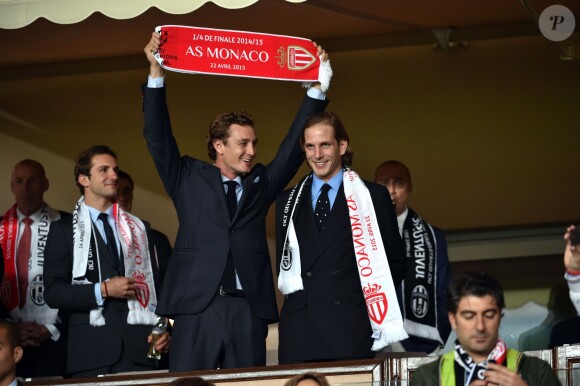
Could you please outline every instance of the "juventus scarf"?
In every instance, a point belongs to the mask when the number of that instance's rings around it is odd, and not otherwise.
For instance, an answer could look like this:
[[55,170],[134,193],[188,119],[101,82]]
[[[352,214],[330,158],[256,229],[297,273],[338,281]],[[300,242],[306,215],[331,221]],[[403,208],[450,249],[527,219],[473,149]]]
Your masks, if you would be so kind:
[[408,214],[403,227],[403,239],[406,248],[407,272],[402,285],[402,297],[404,308],[404,328],[410,335],[437,341],[443,344],[437,326],[437,275],[436,258],[437,246],[433,228],[412,210],[408,207]]
[[506,347],[504,342],[502,339],[498,339],[496,345],[489,355],[486,361],[479,363],[475,363],[469,355],[461,346],[458,340],[455,341],[455,355],[454,353],[455,362],[459,364],[465,371],[458,374],[456,373],[457,384],[462,378],[464,380],[463,384],[467,386],[476,380],[484,380],[483,372],[487,369],[487,364],[490,362],[500,364],[500,365],[504,363],[506,359]]

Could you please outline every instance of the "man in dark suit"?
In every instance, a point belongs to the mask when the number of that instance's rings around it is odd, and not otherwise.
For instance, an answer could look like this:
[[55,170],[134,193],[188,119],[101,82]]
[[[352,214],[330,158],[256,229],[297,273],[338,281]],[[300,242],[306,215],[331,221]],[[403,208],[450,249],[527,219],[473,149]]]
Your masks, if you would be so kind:
[[[46,300],[49,305],[65,310],[70,314],[68,342],[67,371],[71,377],[92,377],[103,374],[157,369],[157,361],[146,358],[149,335],[156,318],[152,311],[155,307],[157,291],[154,284],[159,280],[155,264],[151,262],[152,251],[147,242],[149,235],[148,230],[139,219],[124,211],[114,202],[117,189],[117,166],[115,153],[106,146],[95,146],[80,154],[75,167],[75,178],[82,195],[76,206],[72,216],[52,223],[45,251],[45,269]],[[158,350],[166,350],[170,338],[165,335],[157,341]]]
[[[333,113],[320,113],[311,117],[304,126],[301,140],[311,172],[294,188],[284,192],[277,198],[276,209],[278,286],[286,296],[281,313],[279,327],[279,364],[335,360],[372,358],[379,347],[373,347],[382,334],[389,335],[390,328],[397,340],[405,336],[399,312],[397,320],[381,329],[370,322],[381,322],[393,310],[397,314],[395,288],[403,279],[405,272],[404,249],[398,232],[394,209],[387,190],[379,185],[361,180],[349,169],[345,175],[343,168],[351,165],[352,153],[349,149],[349,137],[341,121]],[[357,211],[364,203],[375,211],[360,218]],[[378,281],[374,280],[381,268],[387,273]],[[382,346],[393,341],[390,337]],[[385,246],[381,253],[379,243]]]
[[413,190],[413,185],[410,171],[406,165],[396,160],[388,160],[378,166],[375,172],[375,182],[384,186],[388,189],[395,206],[399,231],[406,249],[407,263],[407,275],[403,282],[396,290],[405,321],[405,327],[410,337],[400,342],[391,345],[390,350],[396,352],[422,352],[437,355],[445,343],[451,331],[451,326],[447,317],[446,294],[450,279],[450,271],[445,235],[440,229],[430,225],[412,209],[408,207],[407,202]]
[[[173,200],[179,219],[179,228],[157,309],[160,314],[174,318],[172,346],[170,350],[170,371],[179,371],[256,366],[265,365],[267,325],[278,320],[270,259],[266,239],[266,213],[271,204],[295,174],[304,157],[298,142],[300,130],[307,117],[316,112],[323,111],[327,104],[322,93],[315,88],[307,91],[321,99],[306,97],[289,131],[273,161],[266,166],[259,164],[253,165],[257,141],[251,116],[243,112],[220,114],[210,125],[207,142],[208,152],[213,164],[187,156],[181,156],[171,130],[163,83],[163,72],[152,55],[159,49],[159,36],[154,33],[151,40],[144,50],[150,63],[150,74],[147,86],[143,88],[145,121],[144,134],[151,154],[166,190]],[[325,61],[327,55],[319,48],[319,53]]]
[[2,286],[0,292],[0,301],[17,325],[20,335],[20,341],[26,353],[17,366],[17,377],[32,378],[52,376],[63,376],[65,372],[66,354],[66,318],[64,314],[46,304],[43,295],[44,290],[43,279],[44,251],[50,224],[62,217],[71,215],[52,209],[44,200],[44,194],[49,188],[49,182],[42,164],[35,160],[27,159],[17,162],[12,171],[10,187],[16,202],[0,219],[0,243],[5,254]]

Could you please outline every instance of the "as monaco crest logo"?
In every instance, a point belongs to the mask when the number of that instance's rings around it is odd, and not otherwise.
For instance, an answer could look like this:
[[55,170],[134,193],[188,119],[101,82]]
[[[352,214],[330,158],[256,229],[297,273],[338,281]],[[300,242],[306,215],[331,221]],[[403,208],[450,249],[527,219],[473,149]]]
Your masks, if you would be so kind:
[[316,62],[316,57],[302,47],[298,46],[288,46],[287,51],[282,47],[279,48],[277,52],[278,64],[282,69],[286,64],[289,70],[303,70],[309,67]]
[[149,301],[150,293],[148,285],[145,281],[145,275],[141,273],[136,273],[132,274],[136,281],[134,284],[135,286],[135,294],[136,298],[142,307],[146,308]]
[[363,288],[367,309],[368,314],[371,320],[378,324],[382,324],[387,313],[388,309],[388,303],[384,292],[378,292],[382,287],[377,284],[372,284],[368,283],[366,287]]

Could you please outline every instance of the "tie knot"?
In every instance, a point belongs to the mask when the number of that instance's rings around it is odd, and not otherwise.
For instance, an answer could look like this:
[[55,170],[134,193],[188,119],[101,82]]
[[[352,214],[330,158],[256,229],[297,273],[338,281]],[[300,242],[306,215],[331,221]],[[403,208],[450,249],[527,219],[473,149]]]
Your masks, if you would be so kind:
[[321,188],[321,193],[327,194],[328,192],[331,188],[331,186],[329,184],[325,183]]
[[104,222],[108,222],[108,217],[109,217],[107,213],[101,213],[98,215],[98,219],[99,219]]
[[229,189],[234,189],[234,192],[238,184],[237,182],[232,180],[229,180],[224,182],[227,186],[229,192]]
[[25,225],[29,226],[35,221],[28,217],[25,217],[22,221]]

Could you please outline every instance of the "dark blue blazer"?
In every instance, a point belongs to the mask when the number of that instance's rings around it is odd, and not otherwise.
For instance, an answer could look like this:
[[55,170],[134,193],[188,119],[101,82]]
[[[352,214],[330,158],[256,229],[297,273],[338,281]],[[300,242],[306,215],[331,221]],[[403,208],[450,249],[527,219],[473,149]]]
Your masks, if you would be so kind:
[[266,215],[270,205],[293,177],[304,159],[304,154],[299,144],[300,131],[308,117],[324,110],[328,102],[315,99],[306,96],[294,120],[275,157],[268,165],[256,164],[247,175],[242,177],[243,192],[234,218],[230,220],[224,188],[219,169],[210,163],[187,156],[182,156],[172,133],[166,101],[165,87],[156,89],[143,87],[145,123],[144,132],[148,148],[164,186],[175,206],[179,222],[179,229],[165,277],[157,311],[160,315],[196,314],[204,310],[216,293],[225,268],[228,251],[232,253],[237,273],[252,311],[258,317],[269,322],[277,321],[278,317],[269,252],[266,237]]

